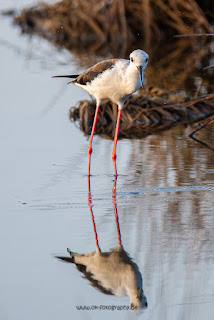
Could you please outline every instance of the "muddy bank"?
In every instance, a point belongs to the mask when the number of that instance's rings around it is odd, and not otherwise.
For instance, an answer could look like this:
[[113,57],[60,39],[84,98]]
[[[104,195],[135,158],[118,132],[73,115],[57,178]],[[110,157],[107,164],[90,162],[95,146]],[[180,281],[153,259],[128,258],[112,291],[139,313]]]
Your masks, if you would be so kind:
[[[188,124],[193,123],[208,117],[214,114],[214,95],[210,95],[205,97],[194,99],[187,99],[180,95],[174,95],[163,92],[161,96],[157,97],[152,96],[151,94],[146,96],[141,94],[134,95],[128,99],[122,111],[119,138],[141,138],[159,131],[168,129],[173,126],[180,124]],[[107,138],[113,139],[114,137],[117,114],[117,106],[109,101],[107,101],[101,104],[95,132]],[[96,104],[94,100],[90,101],[84,100],[79,102],[78,106],[70,108],[70,119],[73,121],[79,121],[80,128],[85,134],[90,135],[92,127]]]

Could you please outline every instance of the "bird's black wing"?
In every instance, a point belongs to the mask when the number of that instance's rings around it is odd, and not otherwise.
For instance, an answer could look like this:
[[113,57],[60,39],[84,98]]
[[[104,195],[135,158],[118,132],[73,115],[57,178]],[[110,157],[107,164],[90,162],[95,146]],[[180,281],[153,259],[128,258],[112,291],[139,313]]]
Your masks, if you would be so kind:
[[113,67],[118,60],[119,59],[110,59],[108,60],[102,61],[96,64],[87,70],[74,80],[74,83],[77,83],[82,85],[86,85],[86,84],[91,82],[92,81],[100,74],[106,70]]
[[53,76],[53,78],[61,77],[66,78],[71,78],[75,79],[75,80],[71,82],[76,83],[83,85],[87,85],[86,84],[91,82],[92,81],[100,74],[104,71],[108,69],[113,67],[118,60],[119,59],[110,59],[108,60],[102,61],[96,64],[87,70],[83,73],[79,75],[65,75]]

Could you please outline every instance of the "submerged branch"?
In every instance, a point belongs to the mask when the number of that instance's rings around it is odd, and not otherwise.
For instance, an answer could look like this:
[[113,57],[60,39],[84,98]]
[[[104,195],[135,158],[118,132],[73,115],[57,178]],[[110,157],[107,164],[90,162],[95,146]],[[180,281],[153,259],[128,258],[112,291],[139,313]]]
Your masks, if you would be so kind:
[[206,127],[214,122],[214,118],[212,116],[212,119],[208,121],[204,124],[202,125],[191,133],[189,136],[190,138],[199,143],[205,147],[213,151],[214,151],[214,147],[211,146],[205,142],[199,139],[194,136],[196,132],[197,132]]

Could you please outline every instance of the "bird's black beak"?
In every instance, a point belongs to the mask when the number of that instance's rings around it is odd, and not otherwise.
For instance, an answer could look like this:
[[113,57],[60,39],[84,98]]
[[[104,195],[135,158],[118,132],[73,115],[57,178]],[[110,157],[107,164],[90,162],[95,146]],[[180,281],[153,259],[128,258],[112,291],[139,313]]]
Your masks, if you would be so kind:
[[139,66],[137,67],[140,78],[142,88],[143,86],[142,72],[142,66]]

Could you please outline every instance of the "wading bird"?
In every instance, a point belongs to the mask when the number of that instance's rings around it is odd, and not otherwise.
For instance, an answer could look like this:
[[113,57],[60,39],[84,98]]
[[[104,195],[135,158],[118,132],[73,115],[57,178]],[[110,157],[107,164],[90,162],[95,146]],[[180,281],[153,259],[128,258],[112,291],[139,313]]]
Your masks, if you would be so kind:
[[146,295],[144,295],[143,284],[143,279],[138,266],[131,258],[122,245],[116,198],[116,179],[115,179],[112,191],[112,199],[114,210],[118,239],[118,246],[108,252],[102,252],[99,245],[94,215],[93,208],[90,184],[90,177],[88,177],[88,203],[90,210],[96,242],[96,251],[84,254],[75,253],[68,249],[67,250],[71,257],[63,256],[57,256],[56,258],[69,263],[74,263],[80,272],[84,274],[86,279],[90,281],[92,285],[103,293],[118,296],[129,296],[130,302],[130,307],[134,309],[144,309],[148,307]]
[[57,77],[64,77],[73,78],[76,80],[70,81],[75,85],[80,87],[87,91],[91,95],[95,97],[96,101],[96,109],[92,129],[91,135],[88,147],[88,176],[90,176],[92,146],[92,142],[95,130],[101,100],[108,99],[110,100],[118,105],[118,113],[112,154],[112,158],[114,166],[115,175],[117,178],[116,157],[116,151],[122,107],[128,98],[141,87],[143,80],[143,72],[147,65],[149,56],[142,50],[138,49],[131,52],[129,60],[123,59],[112,59],[103,61],[96,64],[80,75],[70,75],[54,76]]

